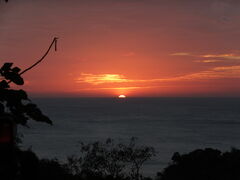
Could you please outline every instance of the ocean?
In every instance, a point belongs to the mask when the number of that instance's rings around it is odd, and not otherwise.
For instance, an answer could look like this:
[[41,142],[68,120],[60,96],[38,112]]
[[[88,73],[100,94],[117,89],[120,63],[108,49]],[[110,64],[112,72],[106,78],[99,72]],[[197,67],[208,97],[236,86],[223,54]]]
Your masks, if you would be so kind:
[[174,152],[186,153],[194,150],[198,148],[216,148],[225,151],[229,150],[233,147],[240,148],[240,98],[128,98],[124,99],[110,98],[36,98],[32,101],[39,106],[43,113],[50,117],[54,124],[53,126],[42,123],[32,122],[29,123],[30,128],[20,127],[18,131],[24,135],[22,148],[31,148],[40,158],[52,158],[56,157],[62,161],[66,160],[67,156],[79,153],[79,141],[88,142],[103,141],[111,137],[117,141],[127,141],[132,137],[138,137],[138,144],[153,146],[157,152],[157,156],[145,164],[144,171],[146,175],[154,176],[157,172],[161,171],[171,162],[171,158]]

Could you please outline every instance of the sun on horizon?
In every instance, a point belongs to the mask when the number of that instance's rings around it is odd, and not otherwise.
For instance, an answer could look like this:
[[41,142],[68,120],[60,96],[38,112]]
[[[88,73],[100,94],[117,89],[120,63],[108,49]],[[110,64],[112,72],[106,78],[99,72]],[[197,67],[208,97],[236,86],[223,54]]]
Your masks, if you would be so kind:
[[118,98],[126,98],[126,96],[124,95],[119,95]]

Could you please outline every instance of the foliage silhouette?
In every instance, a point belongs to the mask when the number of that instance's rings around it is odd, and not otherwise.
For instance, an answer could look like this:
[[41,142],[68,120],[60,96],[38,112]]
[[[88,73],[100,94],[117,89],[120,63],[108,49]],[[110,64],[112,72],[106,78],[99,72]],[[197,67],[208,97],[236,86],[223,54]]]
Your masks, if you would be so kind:
[[21,75],[26,72],[30,70],[41,62],[47,55],[54,43],[56,51],[56,44],[57,38],[54,38],[51,44],[46,52],[41,59],[28,68],[22,71],[19,67],[13,67],[13,63],[5,63],[0,69],[0,178],[6,180],[11,180],[15,179],[19,171],[25,172],[24,169],[28,169],[29,172],[24,175],[25,179],[30,178],[30,174],[36,169],[37,161],[33,153],[19,153],[21,152],[17,146],[19,139],[16,134],[17,125],[21,125],[28,126],[28,121],[33,120],[50,124],[53,122],[47,117],[41,111],[36,105],[32,103],[27,94],[24,90],[16,90],[10,88],[10,83],[14,83],[16,85],[23,85],[24,81]]
[[39,161],[38,175],[37,177],[35,176],[37,180],[51,179],[52,180],[68,180],[75,179],[74,177],[76,176],[69,174],[67,168],[63,165],[56,159],[43,159]]
[[5,118],[10,119],[16,123],[16,124],[27,125],[28,119],[32,119],[36,121],[44,122],[50,124],[52,124],[52,122],[47,116],[43,115],[41,111],[36,105],[32,103],[28,97],[27,93],[23,90],[18,90],[10,89],[9,83],[12,82],[16,84],[17,85],[23,85],[24,81],[22,77],[21,77],[19,73],[21,69],[17,67],[12,67],[13,63],[6,63],[1,67],[0,71],[0,75],[1,75],[3,79],[0,83],[0,116]]
[[[28,97],[26,92],[22,90],[18,90],[10,89],[9,83],[13,82],[17,85],[23,85],[24,81],[20,74],[21,69],[17,67],[12,67],[14,63],[5,63],[0,69],[0,75],[1,79],[0,84],[0,133],[1,137],[0,150],[0,178],[8,180],[14,179],[17,174],[18,169],[24,168],[24,163],[20,164],[23,165],[18,167],[20,158],[17,147],[14,146],[19,142],[19,138],[15,133],[14,127],[19,124],[27,126],[27,121],[31,119],[37,121],[44,122],[52,125],[52,121],[48,117],[44,115],[38,107],[34,104],[31,101]],[[34,163],[30,167],[34,168]],[[6,123],[8,125],[6,128]]]
[[[94,156],[98,156],[98,158],[102,156],[110,156],[106,152],[111,152],[111,147],[107,150],[102,151],[100,147],[104,147],[105,149],[106,142],[102,143],[98,142],[98,146],[95,141],[95,143],[86,144],[82,147],[87,148],[83,151],[95,155],[84,159],[87,156],[82,156],[83,159],[79,161],[79,158],[74,157],[67,163],[61,163],[56,159],[40,159],[30,150],[24,151],[18,150],[19,166],[17,180],[41,180],[46,179],[69,180],[134,180],[134,177],[130,176],[127,170],[128,164],[124,161],[125,166],[121,172],[121,176],[117,176],[113,177],[109,172],[104,174],[99,172],[94,174],[91,170],[95,170],[94,164],[91,165],[95,160]],[[222,153],[221,151],[214,149],[206,148],[208,149],[198,149],[190,153],[181,155],[178,153],[174,153],[171,164],[163,170],[163,172],[157,174],[156,180],[236,180],[240,179],[240,150],[236,149],[233,149],[229,152]],[[87,163],[91,171],[83,172],[82,165],[83,163]],[[150,178],[140,177],[141,180],[153,180]],[[112,142],[107,142],[115,147],[119,144],[113,144],[113,139]],[[99,148],[94,147],[92,150],[93,144]],[[81,164],[73,164],[77,162]],[[87,159],[91,157],[94,159]],[[123,155],[118,156],[122,157]],[[123,145],[122,143],[118,143]]]
[[135,142],[136,140],[136,138],[131,138],[129,145],[124,147],[124,150],[126,154],[126,160],[129,164],[130,162],[130,170],[131,168],[130,175],[131,179],[137,180],[142,179],[142,175],[140,172],[141,169],[143,165],[147,160],[151,159],[152,156],[155,156],[155,151],[153,147],[145,146],[138,147]]
[[152,147],[144,146],[137,146],[136,142],[136,138],[132,138],[128,144],[120,143],[115,143],[113,139],[108,139],[104,142],[97,142],[85,144],[81,142],[81,149],[80,147],[81,156],[79,157],[73,156],[68,158],[68,162],[67,165],[71,173],[76,175],[89,177],[90,176],[107,177],[115,179],[122,179],[126,178],[136,180],[142,179],[142,175],[140,171],[144,163],[145,162],[155,155],[155,151]]
[[233,149],[229,152],[222,153],[221,151],[214,149],[208,148],[203,150],[201,149],[196,150],[187,154],[180,155],[179,153],[174,153],[172,160],[172,164],[165,168],[163,172],[158,174],[158,179],[163,180],[229,180],[240,179],[240,150]]
[[69,174],[68,175],[67,168],[66,168],[56,159],[41,159],[41,160],[37,157],[35,153],[30,150],[22,151],[23,150],[18,150],[18,154],[19,164],[18,172],[16,178],[16,180],[39,180],[50,179],[55,180],[53,179],[62,180],[72,180],[74,176]]
[[22,180],[26,180],[35,179],[35,177],[37,173],[39,166],[39,160],[37,156],[30,150],[23,151],[19,150],[16,151],[18,152],[17,154],[19,166],[18,171],[18,175],[17,179]]

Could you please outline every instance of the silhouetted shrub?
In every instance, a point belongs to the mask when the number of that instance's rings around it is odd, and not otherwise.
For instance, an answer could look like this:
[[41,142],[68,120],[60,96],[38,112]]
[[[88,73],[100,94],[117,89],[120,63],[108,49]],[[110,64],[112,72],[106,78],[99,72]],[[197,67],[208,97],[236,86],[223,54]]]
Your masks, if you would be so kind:
[[18,179],[23,180],[25,180],[36,179],[36,175],[38,171],[39,165],[39,160],[37,156],[30,150],[25,151],[17,150],[18,152],[17,154],[18,164],[19,162],[18,177],[19,175]]
[[[139,149],[144,150],[144,148],[138,146],[134,147],[121,143],[115,144],[110,138],[106,142],[102,143],[98,142],[86,144],[82,144],[84,154],[80,157],[71,157],[68,159],[68,163],[61,163],[56,159],[44,159],[40,160],[31,150],[24,151],[18,150],[19,166],[17,180],[41,180],[46,179],[69,180],[133,180],[137,177],[131,177],[131,171],[127,171],[131,164],[129,159],[129,153],[125,148],[132,148],[132,152]],[[240,179],[240,150],[236,149],[233,149],[229,152],[222,153],[218,150],[208,148],[203,150],[201,149],[196,150],[187,154],[174,153],[171,164],[163,170],[163,172],[157,174],[156,180],[236,180]],[[144,154],[144,156],[140,153],[139,159],[145,158],[147,160],[151,153]],[[138,178],[142,180],[151,180],[151,178],[143,177],[140,172]],[[115,168],[119,163],[122,168]],[[118,157],[114,156],[117,151]],[[111,165],[113,167],[110,172]],[[112,153],[114,154],[112,159]],[[106,163],[110,163],[107,166]],[[115,170],[120,172],[114,172]]]
[[73,156],[68,158],[68,163],[61,163],[56,159],[44,159],[40,160],[35,154],[35,153],[30,150],[22,151],[24,150],[17,149],[18,169],[17,174],[17,180],[42,180],[46,179],[69,180],[131,180],[137,177],[132,177],[132,169],[139,168],[133,171],[139,173],[137,178],[142,179],[149,180],[149,178],[145,178],[141,175],[140,170],[144,162],[149,159],[155,154],[153,148],[144,146],[137,146],[135,142],[137,140],[133,137],[128,144],[118,143],[116,145],[112,139],[107,139],[104,143],[96,142],[87,144],[81,143],[81,155],[83,155],[79,157]]
[[128,145],[124,145],[125,161],[129,163],[130,167],[130,171],[129,176],[130,174],[131,179],[138,180],[143,178],[142,173],[140,172],[143,165],[147,160],[151,159],[152,156],[155,156],[155,151],[153,147],[145,146],[137,146],[136,142],[136,138],[131,138],[130,142]]
[[108,139],[104,142],[96,142],[87,144],[81,143],[81,149],[80,147],[81,156],[79,157],[73,156],[68,158],[68,162],[67,165],[71,173],[78,175],[81,177],[106,177],[116,179],[122,179],[126,178],[138,180],[143,177],[140,171],[144,163],[145,162],[155,155],[155,151],[152,147],[142,146],[137,146],[135,138],[132,138],[128,144],[120,143],[115,143],[112,139]]
[[64,165],[60,164],[58,160],[56,159],[49,160],[47,159],[42,159],[44,160],[40,160],[39,165],[38,171],[38,175],[37,179],[40,180],[50,179],[55,180],[68,180],[72,179],[73,176],[69,174],[68,175],[68,170],[66,169]]
[[163,173],[158,173],[158,179],[163,180],[221,180],[231,180],[240,179],[240,150],[232,149],[230,152],[222,153],[218,150],[208,148],[203,150],[199,149],[194,151],[187,154],[180,155],[179,153],[175,153],[172,158],[173,161],[171,165],[164,169]]

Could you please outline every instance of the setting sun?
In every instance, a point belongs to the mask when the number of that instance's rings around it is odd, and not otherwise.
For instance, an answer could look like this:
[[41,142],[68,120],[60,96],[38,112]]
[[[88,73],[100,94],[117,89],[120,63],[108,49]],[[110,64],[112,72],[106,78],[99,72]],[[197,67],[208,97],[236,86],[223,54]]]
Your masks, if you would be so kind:
[[124,95],[119,95],[118,98],[126,98],[126,96]]

